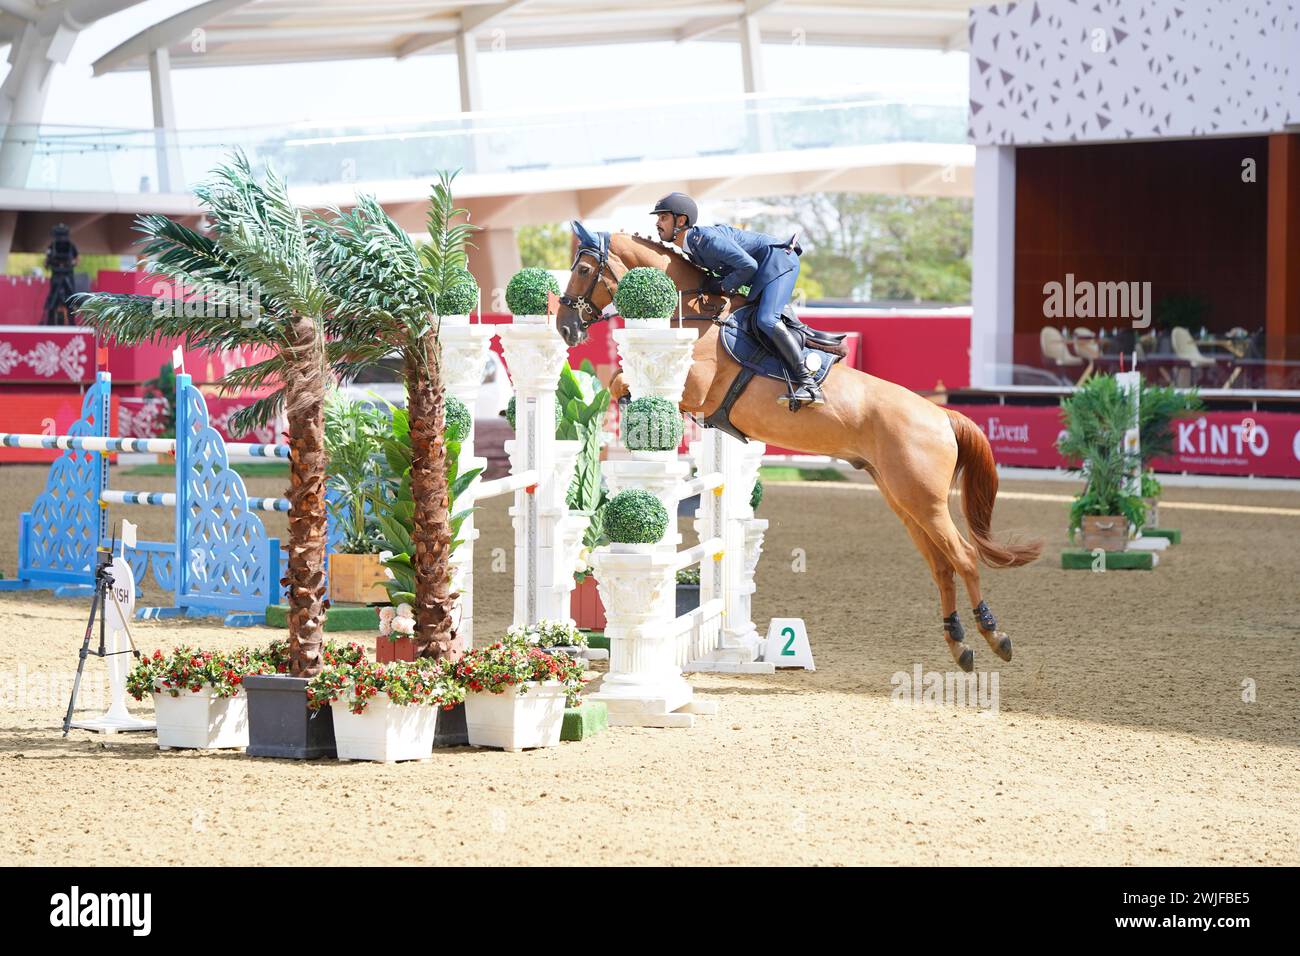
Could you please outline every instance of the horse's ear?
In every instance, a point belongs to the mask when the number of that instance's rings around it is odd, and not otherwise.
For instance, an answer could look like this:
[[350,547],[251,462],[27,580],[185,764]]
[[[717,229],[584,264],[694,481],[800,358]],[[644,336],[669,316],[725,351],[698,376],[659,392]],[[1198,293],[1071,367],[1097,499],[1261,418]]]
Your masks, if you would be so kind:
[[595,237],[580,221],[575,219],[570,222],[574,233],[578,239],[580,247],[598,247],[598,243]]

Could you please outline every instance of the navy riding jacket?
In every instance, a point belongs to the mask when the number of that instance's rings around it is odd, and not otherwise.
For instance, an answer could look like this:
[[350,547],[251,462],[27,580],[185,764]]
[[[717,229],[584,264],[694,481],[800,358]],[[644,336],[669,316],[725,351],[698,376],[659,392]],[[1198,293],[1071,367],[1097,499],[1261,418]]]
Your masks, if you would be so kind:
[[691,259],[704,268],[721,277],[725,291],[732,293],[745,284],[750,287],[749,298],[754,299],[765,285],[779,276],[798,268],[797,254],[784,248],[788,241],[769,234],[742,230],[724,223],[711,226],[692,226],[686,235],[686,248]]

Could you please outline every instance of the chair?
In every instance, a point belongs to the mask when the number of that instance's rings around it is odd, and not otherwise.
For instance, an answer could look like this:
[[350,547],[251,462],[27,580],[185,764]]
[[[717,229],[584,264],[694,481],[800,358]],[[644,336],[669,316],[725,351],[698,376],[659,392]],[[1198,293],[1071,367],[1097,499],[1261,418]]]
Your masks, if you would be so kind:
[[1215,359],[1202,354],[1191,334],[1186,328],[1179,326],[1173,329],[1171,333],[1171,346],[1174,353],[1178,358],[1187,363],[1190,370],[1191,384],[1196,385],[1199,379],[1199,370],[1204,367],[1216,365]]
[[1076,354],[1090,361],[1096,361],[1102,357],[1101,343],[1092,330],[1082,327],[1074,329],[1074,344]]
[[[1049,326],[1043,328],[1040,334],[1040,346],[1045,360],[1054,364],[1058,367],[1076,367],[1084,365],[1084,360],[1070,351],[1068,344],[1058,329]],[[1090,360],[1082,376],[1078,380],[1076,384],[1081,384],[1092,374],[1093,366]]]

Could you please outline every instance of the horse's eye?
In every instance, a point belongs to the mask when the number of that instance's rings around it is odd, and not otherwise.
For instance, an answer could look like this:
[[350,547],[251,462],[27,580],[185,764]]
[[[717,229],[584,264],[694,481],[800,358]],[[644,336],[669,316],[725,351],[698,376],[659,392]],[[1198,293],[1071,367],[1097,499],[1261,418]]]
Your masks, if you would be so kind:
[[577,272],[581,275],[585,275],[590,271],[588,266],[580,266]]

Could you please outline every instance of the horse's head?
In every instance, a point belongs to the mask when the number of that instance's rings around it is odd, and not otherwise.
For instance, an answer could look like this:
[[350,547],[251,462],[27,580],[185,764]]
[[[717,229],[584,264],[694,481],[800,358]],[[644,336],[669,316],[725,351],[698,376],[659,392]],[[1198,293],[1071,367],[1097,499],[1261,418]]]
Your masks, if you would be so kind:
[[617,274],[614,263],[618,261],[610,252],[610,235],[606,233],[591,233],[575,219],[572,223],[578,242],[578,248],[571,269],[571,274],[561,297],[557,317],[558,328],[567,345],[573,347],[587,340],[589,326],[608,317],[611,311],[619,277],[626,269],[619,263]]

